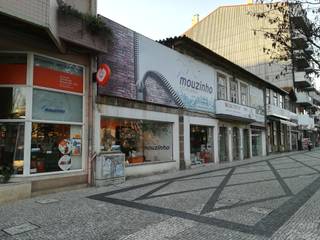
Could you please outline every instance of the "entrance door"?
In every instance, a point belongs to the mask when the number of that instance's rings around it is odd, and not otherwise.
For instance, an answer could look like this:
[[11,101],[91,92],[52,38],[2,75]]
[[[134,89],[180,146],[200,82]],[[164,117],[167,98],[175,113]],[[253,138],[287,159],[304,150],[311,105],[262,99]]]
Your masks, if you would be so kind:
[[298,133],[296,132],[291,132],[292,149],[293,151],[297,151],[298,149]]
[[252,140],[252,156],[262,156],[262,138],[261,131],[253,130],[252,131],[252,136],[251,134]]
[[220,162],[225,162],[229,161],[228,156],[228,152],[227,129],[226,127],[220,127],[219,130],[219,158]]
[[240,158],[240,151],[239,147],[240,143],[239,139],[240,135],[239,132],[239,128],[235,127],[232,130],[232,148],[233,161],[241,159]]
[[248,129],[244,129],[243,132],[243,154],[244,159],[250,158],[250,151],[249,136],[249,131]]

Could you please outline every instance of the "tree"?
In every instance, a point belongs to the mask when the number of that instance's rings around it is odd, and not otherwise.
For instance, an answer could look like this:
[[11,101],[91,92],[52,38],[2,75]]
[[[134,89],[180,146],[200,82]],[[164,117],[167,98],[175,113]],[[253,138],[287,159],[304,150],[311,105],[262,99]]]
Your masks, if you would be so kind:
[[[320,77],[320,0],[297,0],[273,1],[257,0],[257,4],[264,4],[265,6],[263,11],[248,13],[258,19],[268,20],[268,27],[259,29],[254,29],[254,34],[262,33],[266,39],[269,39],[271,44],[264,47],[263,51],[270,56],[271,63],[286,63],[283,70],[279,75],[283,75],[292,70],[293,62],[299,58],[304,56],[310,59],[313,68],[309,69],[309,73],[313,73],[316,77]],[[298,35],[305,40],[301,42],[295,41],[291,41],[293,37]],[[297,49],[301,49],[298,52]]]

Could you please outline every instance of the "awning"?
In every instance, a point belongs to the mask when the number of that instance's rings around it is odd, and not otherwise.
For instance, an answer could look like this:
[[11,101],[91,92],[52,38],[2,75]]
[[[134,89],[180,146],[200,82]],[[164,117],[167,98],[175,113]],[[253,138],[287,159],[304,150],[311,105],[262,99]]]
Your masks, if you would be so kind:
[[280,120],[280,123],[290,126],[295,127],[299,125],[297,124],[289,121],[281,120]]

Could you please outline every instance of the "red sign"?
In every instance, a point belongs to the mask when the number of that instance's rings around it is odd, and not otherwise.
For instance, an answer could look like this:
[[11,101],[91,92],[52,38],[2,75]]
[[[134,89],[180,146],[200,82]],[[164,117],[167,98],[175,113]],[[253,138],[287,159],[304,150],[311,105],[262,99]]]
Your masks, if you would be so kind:
[[26,84],[26,79],[27,65],[25,64],[0,64],[0,84]]
[[34,85],[35,85],[48,88],[52,88],[61,90],[74,92],[83,93],[83,77],[81,76],[68,73],[59,71],[52,69],[36,66],[34,68],[34,74],[33,81]]
[[109,80],[111,75],[111,71],[109,66],[106,64],[101,64],[98,70],[96,75],[96,79],[99,85],[107,85],[107,84]]

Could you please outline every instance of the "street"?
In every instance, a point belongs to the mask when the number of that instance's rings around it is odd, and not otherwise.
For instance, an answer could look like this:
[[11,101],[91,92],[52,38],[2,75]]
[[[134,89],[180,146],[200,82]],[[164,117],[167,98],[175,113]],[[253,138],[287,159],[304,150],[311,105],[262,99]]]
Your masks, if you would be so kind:
[[0,206],[0,240],[23,239],[76,239],[137,240],[148,239],[153,240],[168,239],[172,240],[185,239],[241,239],[245,240],[258,239],[279,239],[313,240],[320,239],[320,150],[314,150],[309,152],[297,152],[252,159],[225,164],[204,166],[182,171],[136,179],[130,179],[126,182],[117,186],[95,188],[95,187],[41,196]]

